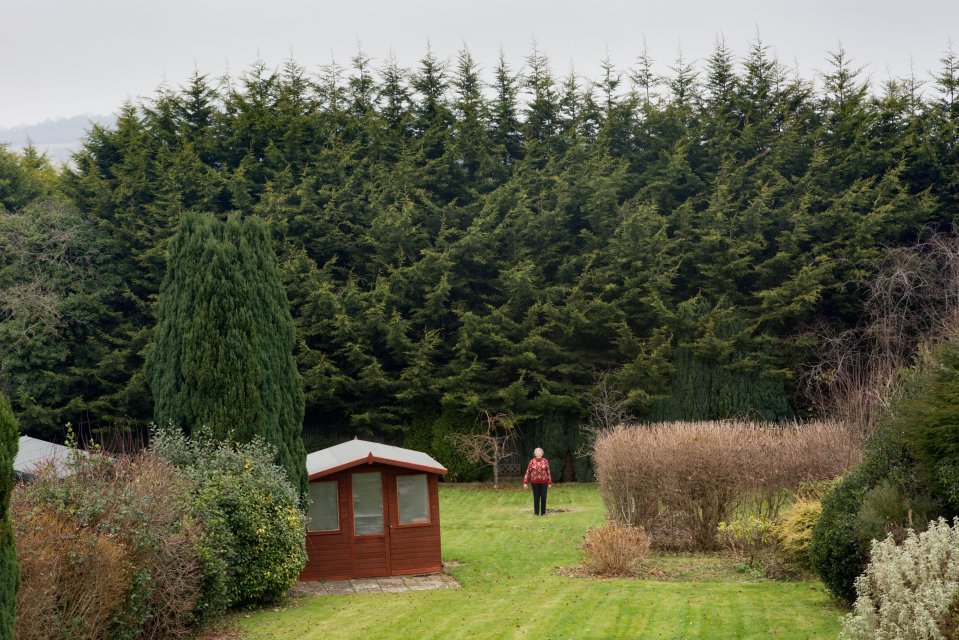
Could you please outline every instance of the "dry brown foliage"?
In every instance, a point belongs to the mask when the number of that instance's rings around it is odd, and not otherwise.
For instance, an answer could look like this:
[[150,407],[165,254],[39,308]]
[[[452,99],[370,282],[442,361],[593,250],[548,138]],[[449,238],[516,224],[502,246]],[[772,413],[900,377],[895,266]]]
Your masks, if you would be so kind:
[[836,477],[858,462],[861,452],[859,436],[836,422],[779,425],[737,421],[681,422],[614,427],[598,435],[595,445],[596,474],[609,515],[617,521],[645,529],[659,549],[715,549],[717,527],[721,521],[728,521],[741,507],[768,518],[774,518],[800,484]]
[[140,587],[135,574],[149,573],[149,588],[137,594],[148,599],[150,618],[137,638],[162,638],[188,635],[201,592],[202,566],[195,543],[199,527],[184,514],[189,481],[164,460],[147,454],[112,459],[103,458],[79,461],[74,477],[59,479],[47,468],[30,484],[17,487],[11,499],[11,513],[21,571],[21,587],[17,597],[16,640],[50,639],[51,628],[66,633],[62,637],[93,640],[112,637],[112,623],[128,606],[130,596]]
[[79,640],[97,640],[109,637],[111,622],[128,593],[132,579],[130,553],[126,545],[114,537],[101,534],[89,528],[78,528],[70,518],[49,508],[14,502],[13,516],[22,584],[17,594],[15,637],[19,640],[48,640],[54,633]]
[[602,526],[588,530],[581,547],[583,552],[582,565],[589,574],[605,577],[636,575],[651,546],[649,536],[640,528],[614,521],[608,521]]

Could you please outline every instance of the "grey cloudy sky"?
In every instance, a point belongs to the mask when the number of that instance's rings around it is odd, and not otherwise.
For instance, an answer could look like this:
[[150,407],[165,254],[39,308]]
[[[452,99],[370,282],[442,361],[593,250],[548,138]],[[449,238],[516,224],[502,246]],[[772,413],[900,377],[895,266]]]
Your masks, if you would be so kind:
[[515,66],[528,54],[534,38],[560,76],[572,65],[585,76],[595,76],[598,61],[608,54],[624,68],[634,61],[645,37],[650,52],[664,71],[680,45],[689,60],[707,56],[719,32],[737,53],[745,52],[757,29],[784,62],[808,75],[826,67],[825,54],[840,42],[876,81],[909,73],[910,60],[918,76],[926,77],[950,41],[959,39],[959,0],[804,0],[688,1],[536,0],[341,0],[336,2],[293,0],[0,0],[0,127],[64,116],[113,113],[125,98],[150,95],[162,81],[179,86],[195,69],[218,76],[227,70],[238,74],[258,58],[275,65],[291,56],[311,70],[332,59],[346,64],[360,42],[367,55],[380,60],[393,51],[403,66],[414,66],[429,40],[438,56],[452,56],[465,42],[476,57],[489,68],[501,47]]

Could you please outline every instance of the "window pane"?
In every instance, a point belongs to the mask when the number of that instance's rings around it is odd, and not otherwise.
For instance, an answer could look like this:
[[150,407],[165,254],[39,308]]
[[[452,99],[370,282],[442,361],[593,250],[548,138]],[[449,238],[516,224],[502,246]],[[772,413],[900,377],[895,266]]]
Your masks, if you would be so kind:
[[311,502],[308,512],[308,531],[334,531],[339,529],[338,508],[338,499],[337,482],[309,482],[308,489]]
[[427,476],[423,474],[419,475],[404,475],[396,477],[399,518],[399,524],[430,523]]
[[356,473],[352,475],[352,482],[354,513],[354,530],[356,535],[383,533],[383,517],[382,484],[380,471],[369,473]]

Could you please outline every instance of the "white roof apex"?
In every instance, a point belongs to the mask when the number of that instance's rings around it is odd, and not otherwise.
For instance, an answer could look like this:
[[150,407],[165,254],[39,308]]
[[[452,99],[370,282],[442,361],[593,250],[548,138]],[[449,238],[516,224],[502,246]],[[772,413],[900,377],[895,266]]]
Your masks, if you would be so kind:
[[19,438],[17,454],[14,461],[14,473],[22,475],[34,475],[39,468],[47,464],[52,464],[55,468],[57,475],[63,478],[71,473],[69,466],[70,455],[71,449],[65,446],[24,435]]
[[426,453],[404,448],[362,440],[354,436],[354,439],[337,445],[316,451],[307,455],[306,464],[308,476],[312,479],[367,462],[377,462],[442,474],[446,473],[447,469]]

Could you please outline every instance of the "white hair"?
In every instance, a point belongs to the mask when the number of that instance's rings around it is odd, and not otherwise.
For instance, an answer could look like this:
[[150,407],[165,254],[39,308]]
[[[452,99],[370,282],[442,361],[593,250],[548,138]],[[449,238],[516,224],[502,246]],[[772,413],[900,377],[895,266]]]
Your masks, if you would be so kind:
[[538,447],[533,450],[534,455],[538,452],[545,454],[543,453],[545,453],[543,449],[539,447]]

